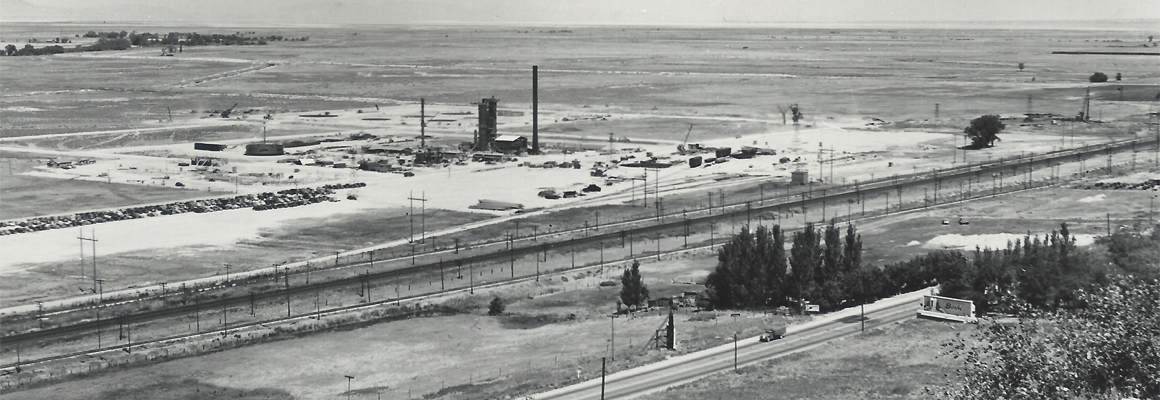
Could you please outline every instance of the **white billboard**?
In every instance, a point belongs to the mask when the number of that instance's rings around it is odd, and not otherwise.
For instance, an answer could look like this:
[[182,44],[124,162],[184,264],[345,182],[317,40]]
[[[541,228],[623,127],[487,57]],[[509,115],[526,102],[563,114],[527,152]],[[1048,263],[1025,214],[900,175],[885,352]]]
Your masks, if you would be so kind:
[[950,319],[965,321],[975,319],[975,308],[973,302],[961,299],[931,295],[924,295],[922,305],[921,315],[936,317],[952,317]]

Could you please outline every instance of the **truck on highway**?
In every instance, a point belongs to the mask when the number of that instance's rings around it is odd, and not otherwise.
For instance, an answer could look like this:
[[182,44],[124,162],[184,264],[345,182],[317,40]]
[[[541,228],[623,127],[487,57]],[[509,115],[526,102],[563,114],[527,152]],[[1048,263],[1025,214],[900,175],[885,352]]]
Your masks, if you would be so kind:
[[766,330],[766,332],[758,339],[762,342],[768,342],[779,339],[783,338],[786,333],[787,327],[785,326],[778,326]]

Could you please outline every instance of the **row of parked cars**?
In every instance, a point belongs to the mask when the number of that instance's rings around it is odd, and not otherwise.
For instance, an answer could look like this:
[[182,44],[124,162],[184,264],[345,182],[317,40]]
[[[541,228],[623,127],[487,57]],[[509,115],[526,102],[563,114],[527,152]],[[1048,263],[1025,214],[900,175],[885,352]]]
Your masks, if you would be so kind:
[[188,213],[202,213],[245,208],[251,208],[255,210],[266,210],[291,207],[338,200],[331,197],[336,190],[365,187],[365,183],[332,184],[313,188],[296,188],[272,192],[179,202],[156,205],[130,207],[114,210],[86,212],[67,215],[36,217],[15,221],[0,221],[0,236],[14,234],[83,226],[106,222]]
[[1160,190],[1160,179],[1149,179],[1142,182],[1131,183],[1117,182],[1098,182],[1084,189],[1120,190]]

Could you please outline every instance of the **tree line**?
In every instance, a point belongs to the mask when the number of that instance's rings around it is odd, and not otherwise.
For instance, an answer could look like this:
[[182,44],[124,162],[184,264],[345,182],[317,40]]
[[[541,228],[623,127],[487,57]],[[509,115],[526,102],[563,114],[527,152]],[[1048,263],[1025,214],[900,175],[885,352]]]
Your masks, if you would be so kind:
[[68,48],[58,45],[47,46],[39,48],[35,48],[31,44],[27,44],[22,48],[18,48],[12,44],[5,45],[4,54],[8,56],[21,56],[44,55],[58,54],[72,52],[108,51],[113,50],[123,50],[131,48],[130,40],[122,38],[112,39],[101,37],[96,43],[86,46],[81,46],[74,48]]
[[119,32],[101,32],[89,31],[83,37],[96,38],[121,39],[129,39],[133,46],[170,45],[196,46],[213,44],[228,45],[263,45],[275,41],[309,41],[309,36],[299,37],[286,37],[282,35],[275,35],[259,36],[253,31],[224,34],[213,33],[204,35],[196,32],[170,32],[165,34],[145,32],[141,33],[135,32],[127,32],[123,30]]
[[848,224],[843,235],[841,228],[833,221],[822,230],[818,230],[811,222],[802,231],[794,233],[791,250],[787,256],[785,249],[785,233],[778,224],[771,227],[759,226],[752,232],[747,225],[718,251],[718,265],[709,275],[706,282],[708,300],[714,308],[755,308],[784,306],[795,304],[801,306],[808,301],[825,310],[838,308],[847,302],[861,297],[860,272],[862,245],[861,237],[853,224]]
[[1109,275],[1123,273],[1157,273],[1160,269],[1160,229],[1151,229],[1151,236],[1121,232],[1100,240],[1101,250],[1078,249],[1066,223],[1044,237],[1028,235],[1009,243],[1004,249],[977,248],[968,256],[960,251],[933,251],[908,260],[883,266],[861,265],[862,240],[854,225],[848,224],[845,231],[832,222],[821,230],[809,223],[802,231],[793,233],[791,249],[786,254],[784,231],[777,225],[750,230],[748,226],[718,250],[718,264],[706,279],[707,297],[713,308],[751,309],[815,303],[823,310],[832,310],[937,285],[942,295],[971,300],[980,314],[998,311],[1008,312],[1018,303],[1042,310],[1082,307],[1076,296],[1081,291],[1107,282]]
[[201,46],[214,44],[219,45],[265,45],[272,41],[307,41],[310,37],[285,37],[281,35],[255,36],[248,36],[241,32],[230,34],[208,34],[171,32],[166,34],[128,32],[124,31],[116,32],[100,32],[90,31],[83,36],[89,38],[98,38],[97,42],[91,45],[68,48],[59,45],[55,45],[36,48],[27,43],[23,48],[18,48],[12,44],[7,45],[4,50],[4,54],[10,56],[50,55],[72,52],[106,51],[111,50],[125,50],[135,46]]

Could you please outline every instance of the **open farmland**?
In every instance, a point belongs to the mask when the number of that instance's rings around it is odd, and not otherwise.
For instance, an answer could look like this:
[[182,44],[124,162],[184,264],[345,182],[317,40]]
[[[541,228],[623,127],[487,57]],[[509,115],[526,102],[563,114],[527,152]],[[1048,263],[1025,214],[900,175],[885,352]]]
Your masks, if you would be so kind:
[[[700,290],[717,257],[708,249],[680,253],[682,238],[695,247],[725,241],[747,221],[798,229],[807,222],[854,219],[865,239],[864,263],[880,266],[934,250],[996,246],[1027,233],[1043,236],[1064,222],[1085,242],[1116,227],[1148,220],[1154,191],[1094,187],[1096,181],[1140,183],[1160,177],[1160,152],[1153,148],[1160,57],[1052,55],[1051,51],[1098,51],[1145,42],[1146,33],[1125,30],[881,29],[581,27],[560,31],[513,27],[263,27],[257,34],[309,36],[310,40],[254,46],[190,46],[167,58],[154,47],[49,56],[0,57],[0,219],[16,223],[29,217],[358,183],[314,204],[270,210],[249,207],[84,225],[79,235],[100,238],[97,245],[77,238],[77,227],[0,236],[1,316],[20,319],[19,329],[36,330],[38,301],[63,314],[114,299],[126,311],[137,296],[143,309],[177,304],[168,294],[184,283],[211,296],[250,295],[249,322],[314,308],[319,311],[369,302],[372,272],[388,277],[373,283],[376,295],[405,300],[374,307],[406,310],[407,302],[447,304],[458,313],[299,332],[235,349],[161,361],[109,355],[103,370],[73,379],[83,367],[28,367],[37,380],[0,387],[11,398],[120,398],[133,391],[149,398],[326,398],[348,394],[356,397],[465,399],[529,394],[599,376],[599,357],[610,352],[609,318],[617,299],[620,259],[643,256],[645,280],[656,298]],[[654,398],[760,398],[769,387],[785,385],[785,397],[922,398],[921,387],[939,384],[953,363],[932,356],[954,329],[942,324],[910,321],[797,355],[658,394]],[[474,161],[460,146],[477,131],[479,99],[499,99],[498,133],[532,137],[531,65],[539,66],[539,130],[543,154]],[[781,317],[698,313],[680,309],[682,353],[726,343],[735,330],[752,337]],[[616,320],[617,371],[667,358],[672,354],[642,349],[664,318],[653,312]],[[575,239],[649,225],[655,220],[710,216],[727,203],[734,215],[681,232],[675,228],[573,247]],[[1001,114],[1007,127],[996,147],[962,152],[962,129],[982,114]],[[713,148],[763,147],[776,152],[688,167],[693,155],[675,152],[685,141]],[[26,345],[24,358],[88,349],[95,338],[80,336]],[[288,292],[315,282],[313,294],[253,306],[253,288],[277,290],[280,269]],[[135,337],[191,332],[186,315],[136,325]],[[441,293],[446,265],[470,255],[503,255],[507,256],[456,269],[452,293]],[[365,269],[365,286],[320,292],[317,283],[360,276]],[[247,144],[284,143],[284,156],[247,156]],[[777,196],[786,207],[741,218],[739,211]],[[422,165],[415,155],[429,149],[447,150],[447,162]],[[1072,122],[1090,86],[1093,123]],[[199,308],[192,330],[229,323]],[[485,316],[492,295],[507,300],[509,316]],[[1089,85],[1091,72],[1123,73],[1123,81]],[[1097,147],[1128,140],[1148,143],[1105,155]],[[800,124],[785,121],[788,104],[800,104],[805,115]],[[396,278],[386,273],[437,262],[439,267]],[[1090,154],[1040,161],[1054,152],[1085,147]],[[674,165],[656,170],[624,166],[645,159]],[[84,261],[101,270],[102,291],[77,256],[78,244]],[[487,201],[518,204],[520,209],[479,209]],[[4,366],[12,365],[19,349],[0,348]],[[793,171],[809,171],[808,184],[789,184]],[[853,381],[856,370],[897,370]],[[945,168],[966,168],[956,178],[937,181]],[[156,26],[152,31],[193,31],[206,27]],[[863,200],[859,182],[882,185]],[[352,393],[336,375],[358,375]],[[194,142],[220,144],[219,152],[194,149]],[[561,273],[606,259],[615,264]],[[901,342],[897,335],[920,335],[921,340]],[[883,215],[902,203],[908,211]],[[1054,114],[1024,119],[1024,113]]]

